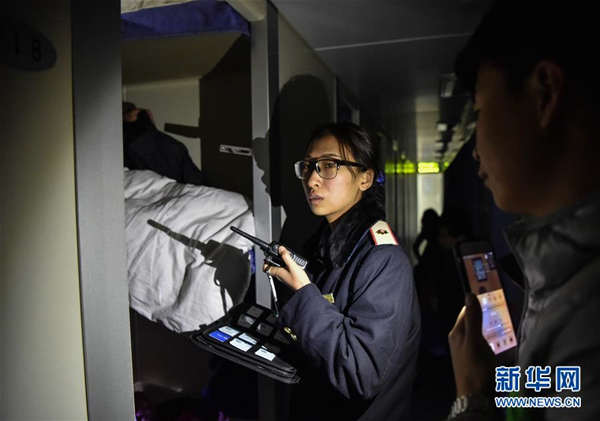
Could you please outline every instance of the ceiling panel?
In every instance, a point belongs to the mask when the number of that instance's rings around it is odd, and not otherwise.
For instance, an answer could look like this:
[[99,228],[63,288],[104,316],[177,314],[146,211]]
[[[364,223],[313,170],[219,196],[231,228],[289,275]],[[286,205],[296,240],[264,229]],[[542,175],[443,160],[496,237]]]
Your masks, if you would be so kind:
[[403,141],[410,135],[416,144],[414,152],[419,160],[435,160],[438,156],[435,152],[439,147],[440,134],[436,130],[437,120],[460,116],[466,97],[448,101],[439,98],[440,75],[453,72],[454,57],[474,29],[491,2],[483,0],[273,0],[276,6],[295,28],[318,53],[346,87],[360,102],[366,110],[380,121],[391,137]]
[[448,0],[314,0],[275,0],[274,4],[283,13],[314,48],[338,47],[360,43],[377,42],[436,35],[445,35],[471,31],[478,18],[472,14],[463,12],[462,1]]

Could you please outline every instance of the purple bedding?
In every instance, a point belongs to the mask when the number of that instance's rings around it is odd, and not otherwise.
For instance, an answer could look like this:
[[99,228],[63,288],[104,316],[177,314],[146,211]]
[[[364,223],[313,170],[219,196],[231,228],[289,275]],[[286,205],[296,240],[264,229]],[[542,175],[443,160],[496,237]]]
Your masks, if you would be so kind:
[[155,38],[191,35],[207,33],[236,32],[249,36],[249,23],[234,9],[226,1],[210,0],[199,0],[186,3],[146,9],[128,13],[122,14],[121,19],[122,39]]

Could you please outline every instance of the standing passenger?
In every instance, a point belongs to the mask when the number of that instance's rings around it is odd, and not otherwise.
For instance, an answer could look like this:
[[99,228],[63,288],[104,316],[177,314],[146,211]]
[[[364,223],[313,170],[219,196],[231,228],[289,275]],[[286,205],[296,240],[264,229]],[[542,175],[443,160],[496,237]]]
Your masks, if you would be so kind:
[[[517,366],[512,367],[516,384],[496,382],[491,350],[481,335],[481,312],[478,301],[472,294],[467,297],[467,304],[449,337],[458,397],[450,416],[458,420],[485,420],[503,417],[496,409],[494,391],[518,393],[526,406],[519,415],[514,407],[508,411],[508,419],[549,420],[600,420],[600,203],[600,118],[598,68],[593,62],[598,41],[599,2],[579,1],[560,2],[503,0],[495,2],[457,59],[457,76],[474,92],[477,121],[477,141],[473,156],[480,164],[479,175],[501,209],[526,216],[523,220],[508,228],[505,233],[525,276],[525,302],[518,338]],[[570,370],[573,375],[568,382],[560,381],[563,370]],[[573,398],[581,398],[581,407],[571,407]]]
[[383,201],[383,176],[380,172],[373,142],[363,129],[351,123],[337,123],[324,126],[311,137],[305,158],[295,164],[296,175],[302,181],[307,201],[313,213],[326,219],[314,255],[306,272],[293,262],[282,246],[281,251],[287,268],[264,267],[265,271],[278,278],[296,292],[281,310],[279,321],[292,338],[301,356],[301,382],[293,394],[290,418],[298,420],[396,420],[408,417],[410,396],[414,378],[420,332],[419,312],[410,263],[389,226],[384,220]]

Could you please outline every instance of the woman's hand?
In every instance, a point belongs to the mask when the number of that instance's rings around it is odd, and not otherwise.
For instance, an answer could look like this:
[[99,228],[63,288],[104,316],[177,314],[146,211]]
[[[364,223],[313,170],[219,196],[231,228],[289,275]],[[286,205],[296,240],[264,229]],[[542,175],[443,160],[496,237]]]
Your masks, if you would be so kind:
[[492,390],[495,364],[494,355],[482,334],[482,311],[477,297],[472,294],[467,294],[466,303],[457,319],[456,323],[449,335],[449,342],[455,379],[457,396],[479,393],[488,393]]
[[295,291],[310,283],[308,276],[305,271],[292,260],[286,248],[280,245],[279,252],[286,266],[285,268],[280,268],[266,264],[263,265],[263,271],[277,278]]

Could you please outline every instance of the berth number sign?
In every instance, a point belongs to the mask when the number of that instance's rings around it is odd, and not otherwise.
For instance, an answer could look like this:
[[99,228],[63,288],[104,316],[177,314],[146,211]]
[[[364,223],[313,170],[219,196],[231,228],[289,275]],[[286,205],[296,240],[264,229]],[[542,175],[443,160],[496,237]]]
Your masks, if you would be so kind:
[[31,71],[41,71],[49,69],[55,65],[56,59],[56,51],[51,41],[35,29],[28,25],[17,21],[6,15],[0,15],[0,63],[18,70]]

